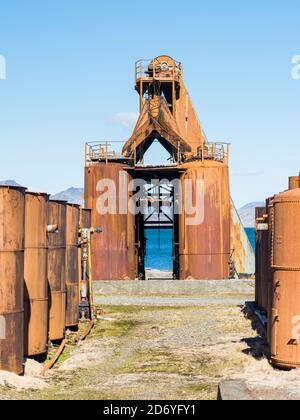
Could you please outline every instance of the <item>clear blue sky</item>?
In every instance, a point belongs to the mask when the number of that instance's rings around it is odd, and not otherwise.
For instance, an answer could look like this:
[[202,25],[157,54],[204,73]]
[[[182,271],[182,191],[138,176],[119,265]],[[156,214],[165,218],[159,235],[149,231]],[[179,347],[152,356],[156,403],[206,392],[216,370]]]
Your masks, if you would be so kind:
[[83,145],[85,140],[126,140],[130,135],[130,128],[120,122],[138,111],[138,96],[133,89],[133,65],[136,60],[166,53],[181,61],[184,66],[185,80],[207,135],[211,141],[226,141],[232,143],[231,171],[232,177],[232,195],[238,206],[257,200],[285,188],[288,176],[300,171],[300,132],[299,128],[300,104],[300,82],[291,78],[292,57],[300,53],[300,0],[277,1],[273,0],[244,2],[231,0],[207,1],[131,1],[69,0],[35,1],[11,0],[0,3],[0,54],[7,59],[7,80],[0,82],[0,179],[12,178],[34,190],[45,191],[53,193],[70,187],[83,185]]

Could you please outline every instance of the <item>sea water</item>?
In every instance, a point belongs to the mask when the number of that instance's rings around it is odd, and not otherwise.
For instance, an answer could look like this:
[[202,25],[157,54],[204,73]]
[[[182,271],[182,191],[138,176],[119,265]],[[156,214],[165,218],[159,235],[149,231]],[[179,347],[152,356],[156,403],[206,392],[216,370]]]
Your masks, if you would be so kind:
[[[146,259],[145,264],[147,269],[166,270],[173,270],[173,229],[164,229],[160,230],[152,229],[148,229],[145,231],[146,241]],[[246,228],[246,232],[252,245],[253,249],[255,249],[255,232],[254,228]]]

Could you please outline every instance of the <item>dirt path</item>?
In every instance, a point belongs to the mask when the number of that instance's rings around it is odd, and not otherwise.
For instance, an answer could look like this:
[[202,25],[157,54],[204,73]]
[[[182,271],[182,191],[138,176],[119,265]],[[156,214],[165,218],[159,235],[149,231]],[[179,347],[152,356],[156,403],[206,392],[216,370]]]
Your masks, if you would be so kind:
[[116,297],[97,298],[109,319],[99,321],[87,341],[76,347],[69,344],[55,368],[45,380],[38,377],[41,368],[32,362],[28,366],[35,374],[24,378],[14,377],[0,373],[0,399],[95,399],[99,400],[123,399],[127,400],[154,399],[215,399],[217,395],[217,386],[223,379],[237,379],[245,382],[254,399],[300,399],[300,371],[284,372],[273,369],[263,356],[264,344],[252,328],[251,321],[245,318],[242,308],[245,301],[254,299],[252,295],[242,294],[219,295],[205,296],[147,296],[143,297],[125,296],[118,296],[119,307],[114,305]]
[[113,321],[99,321],[89,339],[76,348],[69,347],[58,365],[47,380],[47,388],[18,391],[0,386],[0,394],[1,398],[63,399],[216,399],[218,383],[224,378],[242,375],[249,366],[256,362],[250,354],[248,342],[255,339],[256,333],[252,330],[250,321],[245,319],[241,310],[241,305],[253,296],[237,295],[229,297],[221,296],[195,299],[180,297],[180,306],[177,297],[152,297],[146,301],[139,300],[140,305],[132,306],[132,299],[119,299],[123,306],[111,306],[112,298],[101,298],[102,306]]

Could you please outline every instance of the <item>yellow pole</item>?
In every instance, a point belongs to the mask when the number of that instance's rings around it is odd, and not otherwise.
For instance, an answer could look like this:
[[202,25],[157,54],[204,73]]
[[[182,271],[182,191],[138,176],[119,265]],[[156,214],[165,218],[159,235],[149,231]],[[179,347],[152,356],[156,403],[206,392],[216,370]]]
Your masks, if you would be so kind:
[[90,238],[88,241],[88,258],[89,282],[89,287],[90,303],[91,309],[94,304],[93,295],[93,282],[92,278],[91,261],[91,247]]

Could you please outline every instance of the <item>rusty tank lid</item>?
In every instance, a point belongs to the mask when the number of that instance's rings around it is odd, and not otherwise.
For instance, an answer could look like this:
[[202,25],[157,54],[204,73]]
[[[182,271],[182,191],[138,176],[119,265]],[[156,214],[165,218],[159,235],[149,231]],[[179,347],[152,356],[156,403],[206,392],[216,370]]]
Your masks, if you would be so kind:
[[294,189],[286,191],[285,191],[274,196],[274,204],[278,203],[291,202],[300,202],[300,188],[296,188],[298,189]]
[[0,189],[7,189],[12,190],[23,191],[27,191],[27,187],[18,186],[10,185],[1,185],[0,183]]
[[72,207],[74,207],[80,209],[81,208],[80,204],[73,203],[67,202],[67,206]]
[[68,203],[68,201],[56,199],[50,199],[49,203],[50,202],[64,205],[67,205]]
[[228,167],[228,164],[224,162],[213,160],[207,160],[196,159],[188,161],[182,163],[176,167],[180,170],[181,168],[182,170],[193,169],[209,167],[211,168],[213,167],[217,168],[224,167]]
[[26,191],[26,194],[34,196],[39,196],[46,197],[46,198],[50,197],[50,194],[44,192],[40,192]]

